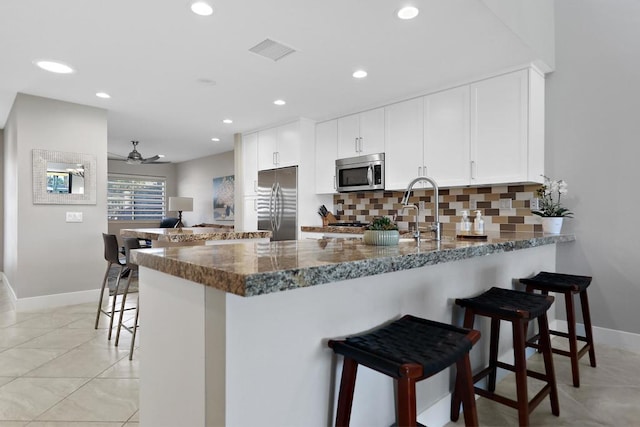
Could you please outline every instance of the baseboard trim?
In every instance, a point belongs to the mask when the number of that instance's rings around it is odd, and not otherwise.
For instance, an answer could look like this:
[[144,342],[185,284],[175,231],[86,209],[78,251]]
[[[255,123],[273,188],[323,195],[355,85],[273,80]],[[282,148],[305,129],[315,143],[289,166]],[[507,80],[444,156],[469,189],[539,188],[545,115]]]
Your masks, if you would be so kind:
[[81,291],[22,298],[17,297],[9,281],[4,273],[0,273],[3,282],[6,284],[9,291],[11,303],[13,304],[15,310],[19,312],[28,311],[44,310],[56,308],[64,306],[93,302],[97,302],[100,294],[100,289],[96,289]]
[[[622,331],[599,327],[593,327],[594,345],[596,349],[596,357],[597,355],[597,347],[600,344],[635,352],[640,352],[640,334]],[[556,320],[557,324],[557,330],[567,332],[567,320]],[[576,328],[578,335],[584,335],[584,325],[580,323],[577,323]]]

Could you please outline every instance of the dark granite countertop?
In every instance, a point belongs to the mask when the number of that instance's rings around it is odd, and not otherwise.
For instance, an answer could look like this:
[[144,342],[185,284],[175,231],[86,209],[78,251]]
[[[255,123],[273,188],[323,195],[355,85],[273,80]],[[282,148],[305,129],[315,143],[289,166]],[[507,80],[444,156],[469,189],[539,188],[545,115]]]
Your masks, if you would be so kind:
[[215,240],[251,239],[260,238],[270,238],[272,234],[270,231],[254,231],[248,232],[234,231],[232,227],[228,228],[208,227],[186,227],[182,228],[152,228],[130,229],[122,229],[119,234],[123,237],[136,237],[140,239],[155,240],[162,242],[173,242],[171,243]]
[[396,246],[368,246],[358,239],[331,239],[267,242],[249,242],[217,246],[178,247],[137,250],[133,252],[133,260],[136,264],[242,296],[253,296],[408,269],[551,244],[574,241],[575,235],[550,235],[539,233],[524,233],[503,232],[490,234],[487,241],[462,241],[446,235],[442,242],[423,241],[419,248],[413,241],[401,242]]

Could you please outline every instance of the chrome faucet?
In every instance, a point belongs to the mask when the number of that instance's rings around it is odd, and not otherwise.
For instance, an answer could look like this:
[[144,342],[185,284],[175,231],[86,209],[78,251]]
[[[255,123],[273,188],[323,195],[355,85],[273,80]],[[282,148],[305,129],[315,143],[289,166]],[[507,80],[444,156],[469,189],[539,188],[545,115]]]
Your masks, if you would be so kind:
[[418,225],[419,211],[419,206],[409,204],[408,202],[412,191],[415,184],[419,182],[425,181],[431,184],[434,190],[434,207],[435,211],[434,216],[434,221],[431,226],[431,230],[434,234],[434,240],[439,241],[441,240],[441,234],[439,218],[439,191],[438,186],[433,179],[425,176],[421,176],[414,179],[410,182],[405,192],[401,202],[403,205],[403,209],[411,207],[416,209],[416,225],[414,234],[414,238],[419,245],[420,233]]

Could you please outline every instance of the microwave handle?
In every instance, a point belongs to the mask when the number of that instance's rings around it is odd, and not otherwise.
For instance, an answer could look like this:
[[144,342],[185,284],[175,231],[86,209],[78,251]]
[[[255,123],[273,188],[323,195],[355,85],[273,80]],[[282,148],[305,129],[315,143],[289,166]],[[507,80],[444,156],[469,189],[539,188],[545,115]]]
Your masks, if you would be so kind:
[[367,177],[368,184],[370,187],[373,183],[373,166],[371,165],[368,166]]

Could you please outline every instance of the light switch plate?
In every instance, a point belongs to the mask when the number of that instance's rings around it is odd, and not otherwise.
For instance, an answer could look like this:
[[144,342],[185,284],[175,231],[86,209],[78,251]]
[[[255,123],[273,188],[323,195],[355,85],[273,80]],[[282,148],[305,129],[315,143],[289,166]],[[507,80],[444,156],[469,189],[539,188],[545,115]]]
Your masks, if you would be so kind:
[[472,198],[469,202],[469,209],[472,210],[476,210],[477,208],[477,200],[473,199]]
[[81,212],[66,212],[66,222],[72,222],[76,223],[83,222],[83,213]]
[[534,198],[530,199],[530,210],[535,211],[539,210],[540,208],[540,199],[538,198]]

